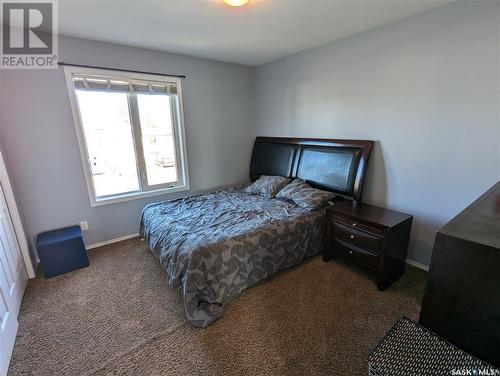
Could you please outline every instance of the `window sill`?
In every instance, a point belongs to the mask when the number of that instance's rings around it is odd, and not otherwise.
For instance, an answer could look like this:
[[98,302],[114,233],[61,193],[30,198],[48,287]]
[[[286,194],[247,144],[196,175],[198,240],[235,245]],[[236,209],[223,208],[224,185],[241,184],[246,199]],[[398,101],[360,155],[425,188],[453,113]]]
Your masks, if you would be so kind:
[[134,200],[166,194],[179,192],[186,191],[190,189],[189,184],[185,184],[185,185],[168,188],[164,188],[155,190],[138,192],[133,192],[116,195],[101,199],[91,198],[91,207],[95,207]]

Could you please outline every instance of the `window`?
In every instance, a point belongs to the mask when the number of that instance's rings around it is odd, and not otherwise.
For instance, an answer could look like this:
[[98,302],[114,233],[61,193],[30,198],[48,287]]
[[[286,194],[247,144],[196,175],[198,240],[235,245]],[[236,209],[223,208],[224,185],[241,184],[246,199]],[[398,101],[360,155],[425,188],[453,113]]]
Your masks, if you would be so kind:
[[179,78],[145,74],[125,73],[115,71],[66,66],[65,71],[91,204],[93,206],[189,189],[182,108],[181,83]]

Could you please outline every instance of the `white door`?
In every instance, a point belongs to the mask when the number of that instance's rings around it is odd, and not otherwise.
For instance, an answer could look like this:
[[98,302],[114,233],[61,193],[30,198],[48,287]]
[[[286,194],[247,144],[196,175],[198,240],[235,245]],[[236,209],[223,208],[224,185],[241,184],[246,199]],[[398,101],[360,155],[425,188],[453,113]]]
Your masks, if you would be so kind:
[[19,246],[6,202],[2,187],[0,185],[0,325],[0,375],[6,375],[16,336],[18,324],[17,319],[24,291],[28,278],[21,254]]

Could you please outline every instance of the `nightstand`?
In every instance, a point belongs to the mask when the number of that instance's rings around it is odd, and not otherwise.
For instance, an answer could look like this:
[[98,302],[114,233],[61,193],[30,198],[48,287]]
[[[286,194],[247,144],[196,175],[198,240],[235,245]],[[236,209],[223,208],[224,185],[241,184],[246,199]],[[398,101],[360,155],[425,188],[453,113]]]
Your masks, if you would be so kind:
[[413,216],[356,201],[340,201],[327,206],[326,217],[325,245],[323,259],[327,261],[334,257],[338,257],[349,260],[355,264],[375,274],[378,289],[382,291],[403,275]]

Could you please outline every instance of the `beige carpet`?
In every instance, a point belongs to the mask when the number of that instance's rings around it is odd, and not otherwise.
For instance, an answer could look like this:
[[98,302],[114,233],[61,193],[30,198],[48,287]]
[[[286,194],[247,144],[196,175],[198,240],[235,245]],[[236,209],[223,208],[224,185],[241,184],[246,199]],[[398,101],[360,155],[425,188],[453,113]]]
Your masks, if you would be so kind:
[[143,242],[133,239],[89,251],[91,267],[47,280],[41,276],[29,282],[19,317],[19,331],[8,375],[324,375],[366,375],[366,359],[371,349],[396,320],[404,315],[416,320],[427,274],[410,267],[402,279],[383,293],[377,290],[371,277],[348,264],[332,261],[326,264],[317,256],[300,266],[284,272],[244,292],[226,307],[224,317],[206,329],[193,328],[186,322],[179,292],[167,288],[165,275]]

